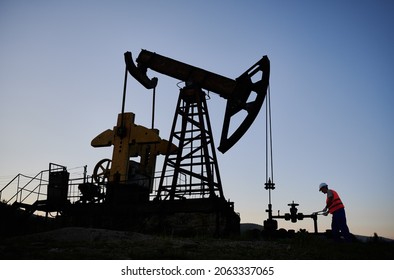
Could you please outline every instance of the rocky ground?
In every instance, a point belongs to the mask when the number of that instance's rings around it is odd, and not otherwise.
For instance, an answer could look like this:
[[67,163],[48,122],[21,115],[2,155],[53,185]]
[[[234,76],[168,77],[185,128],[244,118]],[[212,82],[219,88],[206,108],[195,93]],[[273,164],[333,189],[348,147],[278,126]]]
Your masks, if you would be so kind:
[[289,260],[300,259],[304,260],[325,259],[385,259],[394,260],[394,243],[377,236],[363,239],[363,242],[345,243],[337,243],[325,236],[318,236],[304,232],[294,234],[290,237],[286,235],[274,236],[262,236],[262,227],[254,224],[241,224],[241,234],[230,238],[215,238],[207,236],[181,237],[173,235],[155,234],[150,234],[94,228],[72,227],[64,227],[53,219],[48,220],[39,216],[31,216],[26,218],[24,214],[3,203],[0,203],[0,259],[16,260],[31,259],[41,260],[54,259],[66,259],[81,260],[86,259],[99,260],[146,259],[150,260],[163,259],[180,259],[184,260],[193,259],[284,259]]
[[221,239],[209,237],[197,237],[189,238],[170,236],[151,235],[131,232],[91,228],[67,227],[44,232],[4,238],[0,242],[0,259],[74,259],[78,260],[87,259],[119,259],[147,259],[151,260],[160,259],[290,259],[301,259],[305,260],[322,259],[394,259],[394,243],[383,241],[379,239],[366,242],[356,242],[351,244],[341,243],[336,243],[324,237],[302,233],[290,238],[263,238],[257,230],[247,230],[240,236],[235,238]]

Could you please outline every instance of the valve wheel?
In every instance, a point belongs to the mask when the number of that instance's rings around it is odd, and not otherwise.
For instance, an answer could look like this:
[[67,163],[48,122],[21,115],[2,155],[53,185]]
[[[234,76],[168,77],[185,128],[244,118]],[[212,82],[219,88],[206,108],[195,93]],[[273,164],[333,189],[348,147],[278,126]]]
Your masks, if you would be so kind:
[[93,178],[96,183],[100,185],[103,185],[107,183],[110,174],[111,164],[112,161],[109,159],[101,159],[96,165],[93,172]]

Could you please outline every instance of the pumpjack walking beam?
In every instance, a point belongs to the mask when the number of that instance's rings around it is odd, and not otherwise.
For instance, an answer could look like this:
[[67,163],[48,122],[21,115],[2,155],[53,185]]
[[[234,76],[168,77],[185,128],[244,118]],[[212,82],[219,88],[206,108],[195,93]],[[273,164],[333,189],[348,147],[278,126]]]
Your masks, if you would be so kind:
[[[246,71],[235,79],[228,78],[214,73],[146,50],[142,50],[136,60],[137,65],[134,64],[131,52],[124,53],[126,66],[130,74],[145,87],[149,89],[156,87],[158,79],[154,77],[151,80],[147,75],[147,70],[149,69],[185,82],[190,83],[201,88],[218,94],[227,101],[226,109],[223,124],[222,133],[218,150],[223,153],[227,151],[240,140],[252,124],[257,116],[261,108],[266,96],[269,83],[270,69],[270,63],[268,57],[264,56]],[[241,111],[246,112],[246,117],[237,129],[230,135],[228,135],[232,117]],[[261,72],[261,78],[254,83],[251,78]],[[255,93],[255,99],[251,93]]]
[[[179,148],[174,156],[167,152],[156,198],[174,200],[174,199],[218,197],[224,199],[213,140],[208,111],[206,104],[204,89],[218,94],[227,101],[220,143],[218,150],[225,154],[247,131],[258,114],[267,93],[270,69],[268,57],[266,55],[235,80],[204,70],[146,50],[142,50],[137,59],[137,67],[134,63],[130,52],[125,53],[126,68],[133,77],[148,89],[156,88],[157,84],[157,78],[150,79],[147,75],[147,70],[150,69],[165,75],[184,81],[186,85],[180,92],[169,142]],[[231,119],[241,111],[246,112],[246,117],[230,136],[229,131]],[[172,180],[169,185],[164,180],[168,168],[172,168]],[[257,82],[253,82],[251,78],[261,72],[261,77]],[[186,181],[180,182],[180,174],[186,175]],[[180,130],[176,131],[178,120],[180,124]]]

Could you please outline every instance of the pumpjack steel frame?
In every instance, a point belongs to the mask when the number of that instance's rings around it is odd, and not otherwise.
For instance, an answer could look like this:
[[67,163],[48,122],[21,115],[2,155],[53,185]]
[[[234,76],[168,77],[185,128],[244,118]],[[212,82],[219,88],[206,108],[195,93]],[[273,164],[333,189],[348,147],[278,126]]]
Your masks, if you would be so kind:
[[[214,198],[212,197],[224,198],[223,192],[210,121],[205,95],[201,88],[185,87],[180,92],[171,132],[169,142],[178,147],[176,154],[166,153],[156,199],[163,200],[168,200],[192,198]],[[171,182],[167,185],[164,179],[165,175],[173,173]],[[186,174],[186,179],[183,183],[179,179],[180,174]],[[168,174],[168,169],[172,169]]]

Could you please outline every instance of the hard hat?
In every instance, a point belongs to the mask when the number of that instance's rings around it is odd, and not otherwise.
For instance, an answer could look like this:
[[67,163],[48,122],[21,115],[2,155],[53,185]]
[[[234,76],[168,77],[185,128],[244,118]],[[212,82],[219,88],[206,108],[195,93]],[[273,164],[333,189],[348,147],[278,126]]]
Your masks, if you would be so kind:
[[319,190],[320,192],[323,187],[327,187],[329,186],[325,183],[321,183],[319,186]]

